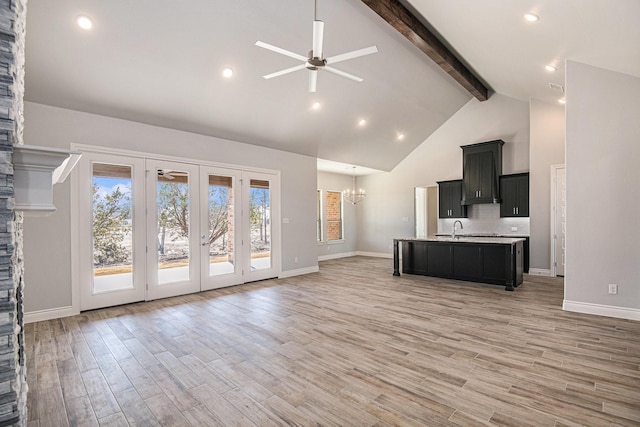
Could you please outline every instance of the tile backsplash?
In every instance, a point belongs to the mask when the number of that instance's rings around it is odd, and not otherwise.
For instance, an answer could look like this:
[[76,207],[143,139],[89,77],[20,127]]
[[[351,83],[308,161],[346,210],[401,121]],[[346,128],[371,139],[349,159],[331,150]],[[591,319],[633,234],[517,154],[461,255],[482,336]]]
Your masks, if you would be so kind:
[[[500,218],[500,204],[478,204],[468,206],[468,218],[461,218],[464,229],[457,232],[461,234],[480,233],[514,234],[519,235],[530,235],[530,218]],[[438,219],[438,233],[451,233],[455,219]],[[518,231],[513,231],[511,227],[516,227]]]

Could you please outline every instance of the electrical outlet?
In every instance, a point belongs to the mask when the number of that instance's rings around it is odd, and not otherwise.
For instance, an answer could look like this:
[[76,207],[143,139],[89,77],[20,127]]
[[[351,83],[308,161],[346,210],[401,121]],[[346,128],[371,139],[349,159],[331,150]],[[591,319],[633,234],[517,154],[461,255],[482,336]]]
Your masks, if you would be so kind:
[[614,295],[618,294],[618,285],[616,284],[609,284],[608,287],[608,293]]
[[409,220],[409,218],[407,217],[402,217],[402,222],[408,222]]
[[512,226],[511,229],[512,232],[514,232],[518,231],[518,227]]
[[298,263],[298,257],[294,257],[294,263]]

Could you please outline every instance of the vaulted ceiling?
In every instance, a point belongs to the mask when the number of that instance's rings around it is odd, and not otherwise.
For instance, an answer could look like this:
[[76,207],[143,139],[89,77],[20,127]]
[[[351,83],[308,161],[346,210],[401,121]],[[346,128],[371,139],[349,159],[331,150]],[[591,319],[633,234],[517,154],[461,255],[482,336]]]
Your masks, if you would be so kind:
[[[299,64],[296,60],[254,46],[259,40],[305,56],[311,47],[314,0],[189,0],[181,3],[169,0],[31,0],[28,4],[27,23],[26,100],[56,106],[204,134],[382,170],[390,170],[469,100],[472,95],[366,4],[371,0],[318,0],[318,19],[325,21],[325,57],[376,45],[379,53],[340,63],[335,67],[365,79],[361,84],[327,73],[320,73],[317,93],[309,94],[306,69],[266,81],[261,76]],[[525,101],[532,97],[553,103],[563,95],[548,86],[550,82],[564,86],[563,60],[570,59],[640,76],[640,28],[634,20],[640,15],[640,2],[633,0],[539,0],[535,2],[526,0],[411,0],[405,5],[438,34],[486,84],[496,91]],[[89,16],[95,24],[91,31],[83,31],[74,24],[79,15]],[[530,10],[542,18],[536,23],[524,22],[522,15]],[[222,78],[221,71],[228,66],[235,71],[232,78]],[[554,64],[559,69],[553,74],[543,69],[544,65]],[[316,101],[321,108],[311,108]]]

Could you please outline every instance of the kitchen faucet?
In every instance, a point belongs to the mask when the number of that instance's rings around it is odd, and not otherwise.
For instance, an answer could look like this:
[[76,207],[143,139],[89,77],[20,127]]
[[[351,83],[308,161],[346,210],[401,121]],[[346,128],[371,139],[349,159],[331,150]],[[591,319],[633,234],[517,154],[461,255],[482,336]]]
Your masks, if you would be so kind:
[[457,220],[453,223],[452,238],[455,238],[456,236],[456,226],[459,222],[460,225],[460,228],[462,231],[463,227],[463,226],[460,220]]

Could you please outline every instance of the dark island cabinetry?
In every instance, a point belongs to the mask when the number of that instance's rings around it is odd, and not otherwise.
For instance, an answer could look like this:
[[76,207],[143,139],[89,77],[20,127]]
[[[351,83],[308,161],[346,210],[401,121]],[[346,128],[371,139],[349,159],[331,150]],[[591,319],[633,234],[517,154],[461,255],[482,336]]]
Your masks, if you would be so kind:
[[500,177],[500,190],[502,201],[500,208],[500,217],[529,217],[529,173],[519,173],[521,174],[504,175]]
[[414,274],[477,282],[504,285],[506,290],[514,290],[523,280],[523,245],[524,239],[502,239],[497,243],[489,243],[485,240],[475,241],[468,239],[442,241],[438,240],[399,239],[394,241],[394,275],[399,275],[399,241],[402,245],[402,272],[406,274]]
[[467,206],[461,204],[462,196],[462,180],[452,180],[450,181],[442,181],[438,182],[439,206],[439,218],[467,218]]
[[505,142],[501,140],[496,140],[482,143],[462,146],[463,154],[463,191],[462,204],[466,205],[486,203],[500,203],[499,184],[498,179],[502,172],[502,146]]

